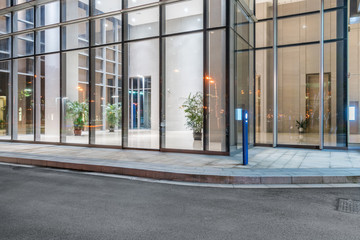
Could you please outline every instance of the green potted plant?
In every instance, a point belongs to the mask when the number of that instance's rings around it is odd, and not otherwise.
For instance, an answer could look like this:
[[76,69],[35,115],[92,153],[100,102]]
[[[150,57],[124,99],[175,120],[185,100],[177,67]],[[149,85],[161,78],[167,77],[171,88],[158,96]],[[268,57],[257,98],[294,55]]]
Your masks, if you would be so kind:
[[193,131],[193,136],[194,140],[200,140],[202,139],[203,119],[203,94],[200,92],[196,92],[198,93],[192,94],[190,93],[186,100],[184,102],[182,106],[183,111],[184,109],[186,120],[186,126]]
[[308,118],[303,119],[297,120],[296,121],[296,125],[298,129],[299,133],[304,133],[308,123]]
[[69,118],[73,120],[74,134],[76,136],[81,136],[82,131],[84,128],[84,126],[88,119],[88,103],[86,102],[72,101],[68,101],[66,104],[66,108],[67,118]]
[[106,106],[106,113],[107,121],[109,125],[109,132],[114,132],[115,127],[118,123],[121,118],[121,105],[120,103],[116,103],[112,104],[108,103]]

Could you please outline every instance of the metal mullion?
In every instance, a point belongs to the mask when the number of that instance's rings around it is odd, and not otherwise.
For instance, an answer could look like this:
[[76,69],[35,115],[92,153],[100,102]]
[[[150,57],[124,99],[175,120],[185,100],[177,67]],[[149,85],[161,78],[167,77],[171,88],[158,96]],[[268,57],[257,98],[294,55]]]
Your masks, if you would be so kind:
[[164,94],[165,85],[164,78],[165,80],[164,69],[165,55],[163,39],[164,27],[163,21],[165,21],[165,10],[164,6],[160,6],[159,9],[159,146],[160,152],[164,146],[165,140],[165,120],[163,117],[165,110],[164,108],[165,104],[163,101],[165,101]]
[[320,150],[322,150],[324,146],[324,0],[321,0],[321,18],[320,25],[321,23],[320,30],[320,77],[319,90],[320,102],[319,121],[319,136],[320,140],[319,145]]
[[207,0],[203,0],[203,147],[203,151],[207,150],[207,144],[209,140],[208,135],[209,130],[208,127],[208,120],[207,122],[209,110],[208,109],[208,101],[207,97],[208,93],[207,84],[207,79],[209,75],[208,62],[209,61],[208,56],[208,48],[207,27],[207,13],[206,15],[207,9]]
[[[10,136],[11,140],[14,140],[14,114],[18,111],[15,111],[14,106],[14,78],[14,60],[12,59],[14,55],[14,37],[10,37],[10,45],[11,43],[10,50],[10,76],[10,96],[9,101],[10,106],[9,108],[11,112],[10,113]],[[10,32],[13,32],[14,28],[14,21],[13,23],[14,12],[10,12],[11,17],[10,22]],[[11,6],[13,4],[11,0],[10,3]]]
[[[278,16],[276,14],[276,18],[279,19],[283,19],[297,17],[306,16],[310,15],[317,14],[321,13],[321,10],[315,10],[317,11],[313,11],[300,13],[290,15]],[[275,6],[274,8],[274,17],[275,15]],[[277,10],[277,5],[276,7],[276,12]]]
[[320,41],[312,41],[314,42],[309,42],[297,43],[291,44],[281,45],[277,45],[277,48],[285,48],[289,47],[302,46],[317,44],[320,44]]
[[[94,144],[95,142],[95,127],[94,129],[95,123],[94,125],[95,117],[95,101],[94,97],[95,87],[95,74],[92,73],[95,69],[95,58],[93,58],[94,55],[91,47],[95,41],[95,30],[94,32],[95,26],[94,21],[88,20],[88,29],[89,33],[88,48],[89,67],[88,74],[89,79],[88,86],[89,90],[88,95],[88,110],[89,108],[88,115],[88,134],[89,132],[88,140],[88,144]],[[92,16],[93,14],[93,8],[95,5],[93,0],[89,0],[89,15]]]
[[[63,108],[63,92],[64,94],[63,87],[65,87],[63,83],[65,75],[63,71],[63,66],[64,68],[63,61],[64,61],[63,56],[62,50],[63,32],[63,28],[59,26],[59,32],[60,36],[59,47],[60,52],[59,53],[60,63],[59,61],[60,73],[59,71],[60,77],[59,85],[60,89],[59,93],[60,95],[60,104],[59,108],[60,114],[59,113],[60,119],[59,134],[60,134],[59,138],[59,142],[62,143],[66,141],[66,138],[63,133],[65,129],[65,122],[64,120],[65,116],[63,113],[64,109]],[[62,22],[63,7],[62,4],[63,0],[59,0],[59,22]]]
[[273,30],[274,34],[273,45],[273,85],[274,83],[273,90],[273,107],[274,105],[273,114],[273,147],[277,147],[278,137],[278,86],[278,63],[277,59],[278,57],[277,46],[277,42],[278,28],[277,21],[278,7],[277,9],[278,0],[273,0],[273,19],[274,17],[273,24]]
[[[232,53],[230,53],[230,41],[234,41],[234,39],[231,39],[231,33],[230,35],[231,27],[231,10],[230,12],[231,7],[231,3],[230,1],[226,1],[226,33],[226,38],[225,56],[226,65],[225,63],[226,72],[225,77],[226,85],[225,89],[226,93],[225,100],[225,114],[226,118],[225,141],[225,150],[227,154],[230,154],[230,101],[230,95],[231,97],[230,90],[230,75],[231,77],[230,58]],[[234,129],[236,130],[236,123]],[[234,66],[236,66],[235,64],[234,62]],[[234,83],[235,85],[235,81],[234,79]]]
[[[122,13],[122,23],[121,21],[122,27],[121,29],[122,33],[122,39],[121,43],[122,52],[121,56],[122,68],[122,142],[121,140],[122,144],[123,147],[127,147],[128,143],[128,111],[128,90],[126,89],[128,85],[126,82],[128,82],[127,66],[125,68],[125,63],[127,64],[127,61],[125,62],[125,50],[127,51],[124,40],[127,39],[127,27],[128,19],[127,15],[123,12]],[[123,9],[127,7],[127,0],[121,0],[122,2],[122,7]]]
[[[34,101],[33,108],[33,126],[34,142],[37,142],[37,137],[41,138],[39,137],[41,136],[37,136],[37,128],[41,126],[37,126],[37,110],[38,112],[37,103],[37,97],[38,93],[37,88],[37,80],[38,76],[37,71],[37,63],[36,59],[37,45],[37,35],[35,30],[33,28],[33,39],[34,37],[33,46],[33,56],[32,54],[33,60],[33,65],[34,63],[33,70],[33,74],[34,72],[33,79],[33,103]],[[34,20],[34,26],[36,26],[37,20],[37,16],[36,18],[37,13],[37,9],[35,5],[33,8]]]

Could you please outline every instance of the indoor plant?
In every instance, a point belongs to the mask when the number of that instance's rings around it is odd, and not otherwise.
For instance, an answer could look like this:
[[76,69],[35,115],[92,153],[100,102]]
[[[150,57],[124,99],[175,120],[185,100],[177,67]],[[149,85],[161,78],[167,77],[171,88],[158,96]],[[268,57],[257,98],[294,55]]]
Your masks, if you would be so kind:
[[297,120],[296,121],[296,125],[298,129],[299,133],[304,133],[305,130],[307,126],[308,122],[308,118],[303,119]]
[[68,101],[66,104],[66,108],[67,118],[69,118],[73,120],[74,134],[76,136],[81,136],[82,131],[84,128],[85,123],[87,122],[88,116],[88,103],[86,102],[72,101]]
[[120,119],[121,119],[121,107],[120,103],[116,103],[112,104],[108,103],[106,106],[106,113],[107,121],[109,125],[109,130],[110,132],[114,132],[115,127]]
[[202,139],[203,119],[203,95],[200,91],[192,95],[191,92],[184,102],[182,106],[183,111],[184,109],[186,120],[186,126],[193,131],[193,134],[194,140],[200,140]]

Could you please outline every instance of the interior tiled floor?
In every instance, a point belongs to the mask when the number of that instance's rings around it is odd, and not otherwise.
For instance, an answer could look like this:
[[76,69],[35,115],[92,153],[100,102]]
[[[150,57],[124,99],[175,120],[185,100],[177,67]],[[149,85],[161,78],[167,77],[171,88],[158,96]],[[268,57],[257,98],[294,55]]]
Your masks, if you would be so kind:
[[97,164],[106,164],[109,162],[116,163],[116,162],[129,163],[130,167],[132,162],[141,163],[151,166],[150,163],[163,165],[167,166],[171,169],[181,167],[235,169],[245,168],[252,169],[307,168],[360,168],[360,151],[350,150],[345,151],[341,150],[318,150],[283,148],[274,148],[256,147],[249,150],[249,165],[245,166],[242,165],[242,155],[238,154],[230,157],[209,155],[193,154],[167,153],[164,152],[112,149],[66,146],[54,145],[16,143],[0,142],[0,156],[8,156],[49,158],[56,160],[66,161],[66,159],[74,159],[79,162],[85,159],[90,159]]

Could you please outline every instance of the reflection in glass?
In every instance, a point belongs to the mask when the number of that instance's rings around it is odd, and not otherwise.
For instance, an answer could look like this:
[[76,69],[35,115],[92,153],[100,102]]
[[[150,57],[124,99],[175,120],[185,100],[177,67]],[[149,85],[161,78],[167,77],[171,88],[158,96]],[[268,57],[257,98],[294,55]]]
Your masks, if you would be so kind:
[[65,125],[62,127],[63,131],[62,133],[64,142],[69,143],[88,144],[89,140],[88,135],[88,130],[89,96],[88,91],[89,86],[88,73],[89,69],[88,52],[86,49],[81,51],[72,51],[63,53],[63,65],[62,63],[65,78],[65,82],[63,85],[63,97],[64,121]]
[[284,16],[289,15],[298,14],[315,11],[319,11],[320,9],[321,4],[321,0],[308,0],[294,1],[282,0],[278,0],[278,16]]
[[208,9],[208,26],[209,28],[225,26],[226,24],[226,1],[224,0],[206,0],[208,1],[207,5]]
[[[165,126],[165,139],[164,148],[176,149],[203,150],[203,131],[198,135],[196,131],[203,128],[202,123],[202,111],[200,111],[202,105],[203,91],[203,33],[196,33],[166,38],[165,43],[166,62],[165,71],[165,82],[164,111],[165,117],[163,126]],[[196,119],[196,125],[192,126],[190,114]],[[184,111],[189,111],[189,114]]]
[[37,76],[36,74],[36,100],[35,98],[36,106],[36,141],[59,142],[60,138],[60,68],[60,54],[47,54],[49,55],[39,56],[36,59]]
[[11,97],[10,93],[10,89],[11,65],[11,61],[1,61],[0,64],[0,139],[10,139],[11,137],[11,117],[10,97]]
[[11,56],[11,39],[10,37],[8,38],[0,39],[0,59],[4,59],[12,57]]
[[7,14],[5,15],[1,15],[0,18],[0,34],[3,34],[10,33],[11,29],[11,14]]
[[257,19],[263,19],[272,18],[273,16],[273,0],[255,0],[256,8],[256,15]]
[[[97,0],[93,2],[95,3],[95,5],[93,11],[93,15],[97,15],[105,13],[114,11],[119,10],[121,9],[121,5],[122,1],[120,0]],[[131,2],[133,0],[129,1]]]
[[21,140],[34,141],[34,135],[33,121],[34,117],[33,115],[34,103],[34,59],[31,57],[25,58],[17,59],[13,60],[14,68],[13,90],[14,96],[14,112],[13,116],[14,120],[14,124],[13,129],[14,133],[13,138],[16,140]]
[[132,7],[139,6],[147,4],[159,2],[159,0],[129,0],[128,3],[128,8]]

